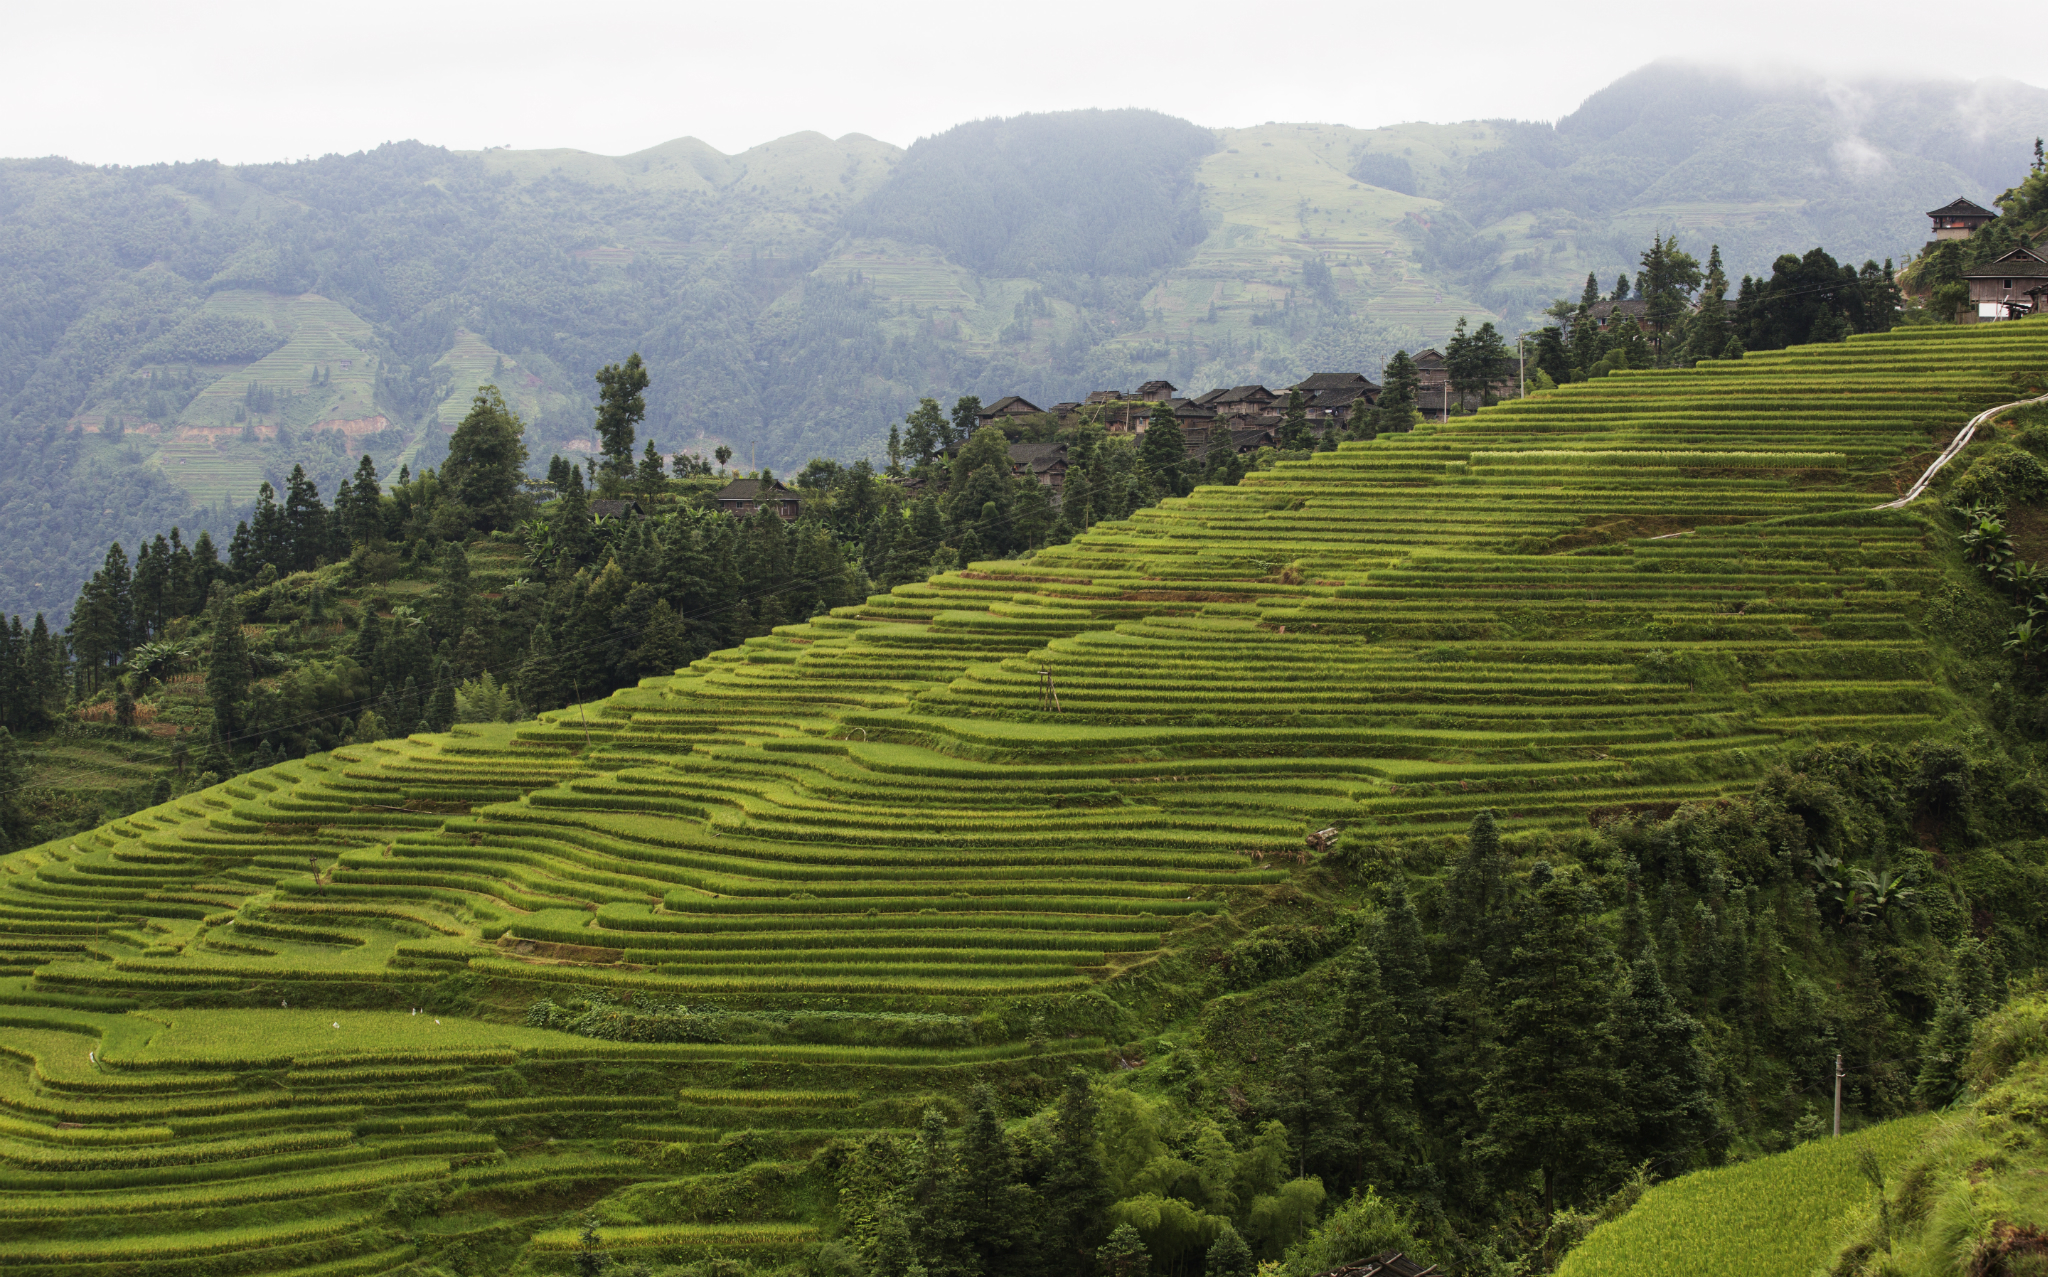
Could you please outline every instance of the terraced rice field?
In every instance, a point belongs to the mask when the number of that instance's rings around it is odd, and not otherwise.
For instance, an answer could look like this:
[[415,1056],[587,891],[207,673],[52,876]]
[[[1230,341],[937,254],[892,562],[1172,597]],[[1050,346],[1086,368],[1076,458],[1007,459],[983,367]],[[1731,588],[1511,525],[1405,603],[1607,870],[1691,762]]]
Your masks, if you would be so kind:
[[[1452,833],[1489,806],[1514,826],[1560,826],[1737,790],[1802,740],[1911,736],[1951,714],[1918,617],[1937,572],[1923,515],[1870,510],[1909,482],[1942,435],[2007,396],[2007,374],[2048,364],[2048,323],[1873,337],[1679,372],[1624,374],[1278,468],[1096,529],[1068,546],[903,587],[544,720],[344,749],[256,773],[77,838],[0,859],[0,1253],[9,1272],[150,1261],[165,1271],[380,1273],[412,1253],[373,1213],[396,1184],[430,1181],[456,1195],[704,1171],[745,1158],[795,1156],[838,1133],[911,1125],[924,1098],[977,1078],[1107,1058],[1088,1036],[1025,1040],[1034,1007],[1061,1017],[1250,888],[1287,879],[1310,831],[1336,824],[1351,838]],[[950,1047],[611,1043],[544,1030],[409,1013],[445,995],[518,1010],[591,990],[757,1013],[991,1014]],[[655,1251],[802,1245],[792,1220],[706,1221],[620,1241]],[[194,1231],[165,1213],[257,1194],[297,1203],[263,1230]],[[547,1140],[602,1137],[618,1155],[550,1158]],[[535,1263],[568,1265],[573,1239],[547,1232],[530,1246]],[[5,1224],[48,1209],[78,1220],[53,1232]]]

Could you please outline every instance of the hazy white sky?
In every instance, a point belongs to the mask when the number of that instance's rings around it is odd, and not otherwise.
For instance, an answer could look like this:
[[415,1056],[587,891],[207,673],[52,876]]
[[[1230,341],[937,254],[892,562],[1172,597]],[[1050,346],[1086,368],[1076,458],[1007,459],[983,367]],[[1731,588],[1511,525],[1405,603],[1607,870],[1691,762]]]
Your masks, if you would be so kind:
[[1556,118],[1617,76],[1662,56],[1752,64],[1768,59],[1846,70],[1909,70],[1923,76],[1975,78],[1987,42],[1981,24],[1931,22],[1923,4],[1736,0],[1680,7],[1608,2],[1365,5],[1324,0],[971,2],[580,3],[357,0],[334,5],[202,0],[67,4],[14,0],[0,17],[0,156],[62,155],[92,164],[211,158],[239,162],[295,158],[409,138],[458,148],[567,146],[617,155],[690,134],[730,153],[795,131],[860,132],[902,145],[970,118],[1082,107],[1148,106],[1213,126],[1293,119],[1370,126],[1415,119]]

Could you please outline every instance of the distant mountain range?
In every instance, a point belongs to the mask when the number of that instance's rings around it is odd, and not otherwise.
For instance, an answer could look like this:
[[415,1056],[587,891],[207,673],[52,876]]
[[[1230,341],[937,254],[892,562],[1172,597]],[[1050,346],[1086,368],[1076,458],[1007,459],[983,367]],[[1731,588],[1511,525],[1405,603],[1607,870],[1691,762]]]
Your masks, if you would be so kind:
[[176,521],[225,531],[261,480],[305,464],[326,488],[366,449],[386,468],[432,462],[479,382],[498,383],[527,418],[535,459],[588,445],[594,369],[638,349],[651,365],[649,433],[670,451],[731,443],[741,459],[787,468],[816,455],[869,453],[920,395],[1021,393],[1041,404],[1163,376],[1185,390],[1379,366],[1394,349],[1438,342],[1461,314],[1519,330],[1595,271],[1609,288],[1653,231],[1673,229],[1697,253],[1718,242],[1735,274],[1818,244],[1845,259],[1905,257],[1925,238],[1922,212],[1960,194],[1985,203],[2024,174],[2035,136],[2048,133],[2048,92],[2008,81],[1952,83],[1747,77],[1723,70],[1662,63],[1624,76],[1554,126],[1500,121],[1357,128],[1310,123],[1213,130],[1147,111],[1087,111],[974,122],[902,149],[862,136],[795,135],[729,157],[689,137],[621,158],[567,150],[454,152],[410,142],[294,164],[94,167],[53,159],[0,161],[0,446],[0,612],[62,611],[109,542]]

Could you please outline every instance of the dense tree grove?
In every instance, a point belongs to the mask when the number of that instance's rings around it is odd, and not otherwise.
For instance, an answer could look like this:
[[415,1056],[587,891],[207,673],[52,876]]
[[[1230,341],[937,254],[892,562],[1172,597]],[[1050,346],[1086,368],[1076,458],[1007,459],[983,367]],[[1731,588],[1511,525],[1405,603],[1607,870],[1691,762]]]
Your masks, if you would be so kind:
[[[586,468],[556,455],[546,469],[555,499],[539,505],[529,494],[522,422],[494,386],[482,387],[451,437],[443,465],[384,477],[366,454],[326,501],[303,467],[292,470],[282,495],[266,482],[222,555],[204,531],[189,546],[177,527],[137,545],[133,558],[117,543],[81,590],[67,629],[54,633],[41,617],[0,624],[0,726],[17,733],[99,730],[149,740],[136,715],[183,750],[174,763],[160,747],[151,755],[175,788],[336,745],[481,719],[504,719],[593,698],[797,620],[981,559],[1024,554],[1203,483],[1235,483],[1256,460],[1236,454],[1226,431],[1191,448],[1168,411],[1137,444],[1090,424],[1063,436],[1070,465],[1061,495],[1014,471],[1004,430],[977,426],[978,399],[963,397],[949,411],[927,398],[905,419],[903,461],[884,470],[818,458],[794,479],[803,517],[789,522],[766,509],[742,520],[715,509],[709,495],[733,476],[681,458],[674,475],[652,445],[635,461],[648,373],[635,356],[599,372],[598,453]],[[632,498],[639,512],[597,518],[592,500]],[[73,823],[96,821],[99,808],[65,809]]]
[[[1111,1080],[1066,1079],[1052,1108],[1004,1132],[1003,1115],[1032,1111],[1036,1099],[977,1091],[962,1115],[927,1114],[917,1137],[877,1134],[831,1163],[853,1256],[879,1277],[925,1273],[1241,1273],[1266,1260],[1299,1277],[1395,1248],[1466,1274],[1547,1272],[1611,1193],[1631,1198],[1647,1183],[1817,1136],[1840,1051],[1852,1124],[1952,1100],[1973,1029],[2048,952],[2048,906],[2037,863],[1996,843],[2039,826],[2045,811],[2012,762],[1930,743],[1815,748],[1771,773],[1750,797],[1615,820],[1596,829],[1504,835],[1488,811],[1454,845],[1346,834],[1286,905],[1246,915],[1242,939],[1175,957],[1150,982],[1153,1001],[1197,1006],[1194,1022],[1155,1043],[1165,1056]],[[1972,830],[1971,850],[1951,840],[1940,867],[1912,838],[1936,827]],[[1876,848],[1874,870],[1840,868]]]
[[[1743,276],[1733,298],[1718,244],[1711,247],[1706,266],[1681,248],[1675,234],[1654,236],[1634,276],[1621,275],[1612,294],[1603,297],[1597,276],[1589,275],[1579,301],[1559,300],[1545,312],[1556,322],[1534,334],[1529,356],[1533,389],[1599,377],[1621,369],[1690,366],[1703,359],[1737,358],[1748,350],[1773,350],[1806,343],[1838,341],[1854,333],[1883,332],[1912,317],[1891,262],[1866,261],[1860,268],[1839,263],[1821,248],[1777,258],[1768,277]],[[1628,303],[1639,306],[1602,308],[1602,303]]]

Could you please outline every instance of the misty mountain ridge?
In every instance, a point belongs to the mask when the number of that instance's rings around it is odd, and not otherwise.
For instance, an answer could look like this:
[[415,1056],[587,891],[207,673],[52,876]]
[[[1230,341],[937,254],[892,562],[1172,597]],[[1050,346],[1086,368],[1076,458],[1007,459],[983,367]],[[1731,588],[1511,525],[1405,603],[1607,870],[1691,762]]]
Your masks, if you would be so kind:
[[973,121],[902,149],[866,136],[799,133],[730,156],[687,136],[617,158],[573,150],[457,152],[410,142],[296,163],[95,168],[54,159],[0,161],[0,434],[17,463],[0,473],[0,612],[62,610],[108,543],[179,521],[225,534],[259,482],[303,464],[327,492],[365,450],[385,469],[433,463],[478,383],[495,381],[527,420],[534,459],[589,446],[594,369],[638,349],[652,369],[647,432],[669,451],[726,443],[781,470],[819,454],[868,454],[919,396],[1022,394],[1042,404],[1163,376],[1185,390],[1256,381],[1282,385],[1318,369],[1377,371],[1393,349],[1438,343],[1461,314],[1518,332],[1594,272],[1610,287],[1655,230],[1674,230],[1693,252],[1718,242],[1733,274],[1766,272],[1777,254],[1822,245],[1844,260],[1904,258],[1926,238],[1923,211],[1961,195],[1987,203],[2024,173],[2033,137],[2048,132],[2048,92],[2009,81],[1958,83],[1774,76],[1662,62],[1618,79],[1554,125],[1499,120],[1361,129],[1322,123],[1210,129],[1147,110],[1081,111]]

